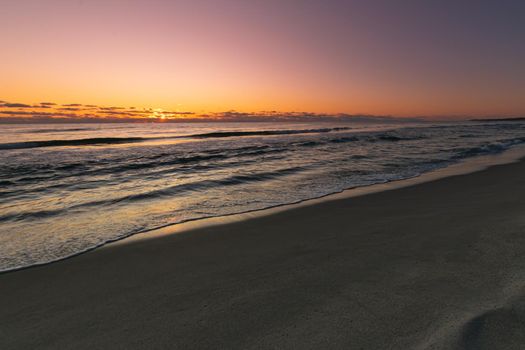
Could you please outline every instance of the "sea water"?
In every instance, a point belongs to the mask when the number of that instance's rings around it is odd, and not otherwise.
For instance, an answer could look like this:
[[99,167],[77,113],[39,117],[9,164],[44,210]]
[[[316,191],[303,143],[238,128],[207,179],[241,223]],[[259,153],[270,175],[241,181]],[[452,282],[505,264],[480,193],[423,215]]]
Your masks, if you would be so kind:
[[189,220],[255,210],[310,199],[350,188],[408,178],[479,155],[501,152],[525,141],[525,122],[405,123],[313,123],[165,123],[131,124],[66,124],[0,125],[0,270],[8,270],[58,260],[133,234]]

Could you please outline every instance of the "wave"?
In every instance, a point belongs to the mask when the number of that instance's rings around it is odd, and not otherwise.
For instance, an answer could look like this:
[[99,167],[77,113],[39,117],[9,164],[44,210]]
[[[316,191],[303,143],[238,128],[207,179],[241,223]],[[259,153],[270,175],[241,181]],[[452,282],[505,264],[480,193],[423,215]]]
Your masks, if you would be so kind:
[[500,153],[508,149],[513,146],[520,144],[525,143],[525,137],[520,137],[518,138],[514,138],[492,143],[487,143],[480,146],[469,148],[462,148],[457,151],[459,151],[452,159],[460,159],[472,157],[480,155],[493,154]]
[[[113,177],[125,174],[119,181],[131,180],[136,176],[155,176],[176,171],[180,173],[197,169],[203,170],[204,168],[213,169],[236,166],[240,164],[255,161],[252,157],[282,154],[287,150],[285,148],[263,145],[259,146],[250,146],[227,149],[221,148],[209,150],[205,152],[186,156],[179,153],[163,153],[156,155],[109,162],[91,161],[62,164],[46,164],[37,168],[18,165],[0,169],[0,183],[10,187],[10,190],[0,190],[0,200],[20,192],[13,187],[24,186],[30,183],[46,183],[43,181],[61,180],[78,176],[103,175],[109,175]],[[49,189],[66,188],[74,187],[77,183],[71,182],[35,187],[24,191],[32,193],[45,191]],[[42,176],[35,176],[35,174],[42,171],[46,173]],[[147,169],[147,173],[142,172]]]
[[23,130],[18,133],[47,133],[66,132],[72,132],[81,131],[96,130],[93,128],[58,128],[56,129],[44,129],[24,130]]
[[[337,127],[335,128],[305,129],[277,130],[239,131],[224,131],[186,135],[159,137],[107,137],[63,140],[54,140],[32,141],[0,144],[0,150],[24,149],[48,147],[79,146],[84,146],[110,144],[117,144],[141,142],[157,140],[175,139],[208,138],[222,138],[246,136],[260,136],[283,135],[305,134],[316,133],[325,133],[349,130],[353,128],[347,127]],[[71,131],[79,131],[85,129],[68,129]]]
[[394,135],[390,133],[371,134],[357,134],[353,136],[346,136],[331,138],[326,138],[320,141],[309,140],[309,141],[298,142],[291,144],[296,146],[311,147],[325,145],[328,143],[336,144],[341,143],[345,143],[361,141],[368,142],[378,142],[382,141],[391,142],[405,141],[420,140],[424,138],[423,136],[411,137],[402,136]]
[[0,215],[0,222],[17,222],[54,217],[80,209],[84,210],[92,207],[111,206],[123,203],[136,202],[172,196],[194,191],[200,191],[212,188],[219,187],[232,186],[256,182],[262,182],[283,177],[304,171],[307,167],[292,167],[288,168],[284,168],[269,172],[264,172],[242,175],[235,175],[220,179],[212,180],[205,180],[176,185],[141,193],[128,195],[116,198],[98,200],[77,204],[64,208],[13,213]]
[[213,180],[206,180],[173,186],[143,193],[135,194],[120,198],[111,202],[112,204],[124,201],[131,202],[158,198],[176,195],[187,192],[196,191],[217,187],[240,185],[241,184],[266,181],[289,175],[303,171],[305,167],[292,167],[269,172],[262,172],[245,175],[235,175],[221,179]]
[[420,140],[424,138],[424,136],[410,137],[412,136],[403,136],[395,135],[391,133],[383,133],[379,134],[369,135],[370,134],[351,136],[345,136],[343,137],[330,139],[328,142],[333,143],[343,143],[360,141],[371,142],[382,142],[380,141],[392,142],[407,141]]
[[378,136],[378,140],[385,141],[392,141],[394,142],[406,140],[413,140],[418,138],[402,137],[394,135],[384,134],[385,135],[380,135]]
[[[157,167],[152,164],[145,164],[134,167],[128,167],[125,165],[99,171],[93,170],[82,172],[82,175],[103,174],[111,174],[111,180],[84,180],[80,182],[72,180],[59,183],[48,184],[44,181],[59,179],[74,178],[80,175],[79,173],[64,174],[57,174],[48,178],[42,178],[42,181],[33,177],[29,177],[18,179],[14,182],[4,182],[0,181],[0,185],[5,184],[5,188],[9,188],[9,190],[0,190],[0,204],[4,203],[14,196],[41,193],[61,190],[68,191],[84,190],[90,188],[95,189],[110,183],[116,179],[121,183],[126,183],[134,181],[138,178],[145,180],[154,180],[161,176],[171,175],[175,173],[180,174],[191,174],[197,171],[215,171],[221,169],[229,169],[251,164],[259,160],[253,159],[251,154],[247,153],[242,155],[238,159],[228,162],[199,163],[199,159],[195,157],[196,164],[191,164],[190,160],[186,159],[181,162],[175,159],[172,163],[168,162],[164,162]],[[26,189],[20,188],[30,182],[34,182],[44,185],[30,187],[32,189]],[[182,164],[182,167],[171,167],[170,164]],[[272,150],[267,153],[283,153],[276,150]],[[273,159],[282,159],[284,156],[274,156]],[[147,168],[147,172],[140,171]],[[0,215],[0,222],[4,218]]]
[[341,131],[353,129],[349,127],[337,127],[335,128],[306,129],[277,130],[270,130],[248,131],[233,131],[215,132],[199,134],[190,135],[187,137],[202,138],[223,138],[227,137],[250,136],[256,136],[279,135],[308,134],[311,133],[324,133]]
[[[31,141],[0,144],[0,150],[28,149],[35,148],[53,147],[76,146],[85,146],[132,143],[158,140],[177,139],[183,139],[222,138],[249,136],[269,136],[320,133],[326,133],[350,130],[353,128],[347,127],[336,127],[334,128],[304,129],[270,130],[248,131],[224,131],[197,134],[173,136],[157,137],[104,137],[92,138]],[[419,139],[422,137],[403,137],[386,133],[378,135],[361,137],[357,136],[345,137],[329,140],[329,142],[334,143],[357,141],[399,141]],[[304,145],[309,146],[317,145],[317,143],[305,142]],[[68,129],[71,130],[85,130],[83,129]]]
[[[32,141],[9,143],[0,144],[0,150],[23,149],[47,147],[78,146],[103,145],[106,144],[120,144],[160,140],[179,139],[205,139],[239,137],[252,136],[276,136],[281,135],[316,134],[338,132],[352,130],[352,127],[334,127],[330,128],[300,129],[270,130],[251,130],[229,131],[220,131],[185,135],[150,137],[101,137],[78,139],[67,139]],[[361,134],[354,136],[325,140],[331,143],[340,143],[356,141],[365,141],[374,142],[383,141],[392,142],[416,140],[424,138],[423,136],[402,136],[394,132],[384,132],[377,134]],[[58,128],[56,129],[36,129],[28,132],[37,133],[70,132],[94,130],[91,128],[76,128],[62,129]],[[490,127],[497,127],[498,129],[517,128],[512,124],[494,124]],[[306,141],[303,146],[312,146],[320,144],[318,141]],[[457,127],[458,126],[439,126],[425,127],[429,129]],[[474,137],[477,135],[465,134],[459,137]],[[407,128],[408,131],[415,128]]]
[[81,139],[59,140],[31,141],[27,142],[9,143],[0,144],[0,150],[21,149],[48,147],[75,146],[85,146],[101,144],[114,144],[125,143],[140,142],[147,139],[140,137],[129,137],[125,138],[109,137],[104,138],[93,138]]

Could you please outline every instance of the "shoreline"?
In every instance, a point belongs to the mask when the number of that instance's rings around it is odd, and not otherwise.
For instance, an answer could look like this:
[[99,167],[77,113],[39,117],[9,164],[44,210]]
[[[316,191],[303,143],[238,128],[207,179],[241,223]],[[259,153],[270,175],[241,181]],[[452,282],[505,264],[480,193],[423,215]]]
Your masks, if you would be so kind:
[[525,158],[525,145],[518,145],[499,153],[471,157],[450,165],[434,169],[412,177],[368,185],[348,188],[341,191],[289,203],[278,204],[270,207],[223,215],[197,218],[169,224],[110,240],[71,255],[54,260],[46,262],[4,270],[0,270],[1,275],[48,265],[69,259],[101,249],[111,248],[116,245],[131,243],[140,240],[146,240],[172,234],[176,234],[191,230],[237,222],[274,214],[284,211],[318,204],[329,201],[352,198],[385,191],[393,190],[425,183],[453,176],[464,175],[482,171],[494,166],[515,163]]
[[136,233],[101,245],[92,249],[99,249],[110,248],[114,245],[126,244],[140,240],[152,239],[166,235],[181,233],[185,231],[248,220],[278,213],[285,211],[337,200],[353,198],[386,191],[394,190],[426,183],[455,176],[466,175],[485,170],[495,166],[515,163],[521,161],[525,161],[525,145],[517,145],[501,153],[484,155],[469,158],[447,166],[438,168],[412,177],[368,185],[348,188],[341,191],[327,194],[290,203],[278,204],[274,206],[237,213],[192,219]]
[[524,235],[525,161],[492,166],[485,170],[359,196],[327,200],[245,220],[187,229],[180,233],[130,240],[50,264],[0,275],[3,293],[0,303],[0,348],[103,348],[119,346],[127,348],[324,348],[409,348],[464,349],[475,348],[516,349],[525,341],[521,323],[525,318],[525,239]]

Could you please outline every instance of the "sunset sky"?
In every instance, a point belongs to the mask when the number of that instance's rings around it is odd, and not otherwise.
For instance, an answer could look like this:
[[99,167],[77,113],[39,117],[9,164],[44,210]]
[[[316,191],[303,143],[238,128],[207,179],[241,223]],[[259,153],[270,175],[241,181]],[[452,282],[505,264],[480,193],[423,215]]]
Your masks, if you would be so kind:
[[[14,112],[43,111],[42,102],[142,109],[151,108],[174,112],[179,117],[229,111],[255,112],[260,111],[365,114],[407,116],[525,116],[525,1],[390,0],[336,1],[247,0],[213,1],[152,0],[132,1],[103,0],[0,0],[0,40],[2,44],[0,72],[0,109],[4,116],[24,116]],[[16,107],[13,103],[27,104],[38,108]]]

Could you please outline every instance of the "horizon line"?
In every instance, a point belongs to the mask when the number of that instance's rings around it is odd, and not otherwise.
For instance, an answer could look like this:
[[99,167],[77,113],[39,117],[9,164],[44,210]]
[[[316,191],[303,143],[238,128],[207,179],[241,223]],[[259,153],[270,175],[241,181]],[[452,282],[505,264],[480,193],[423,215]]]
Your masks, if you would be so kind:
[[46,124],[69,123],[151,123],[210,122],[280,122],[331,121],[355,121],[360,119],[370,121],[453,121],[484,120],[507,120],[524,119],[525,115],[515,114],[494,114],[478,115],[460,114],[418,115],[411,116],[405,115],[354,113],[341,112],[337,113],[327,113],[300,111],[288,111],[266,110],[250,112],[240,111],[234,109],[221,112],[205,112],[199,113],[192,111],[170,111],[159,108],[103,106],[92,104],[42,102],[30,104],[0,100],[0,124],[22,124],[31,123]]

